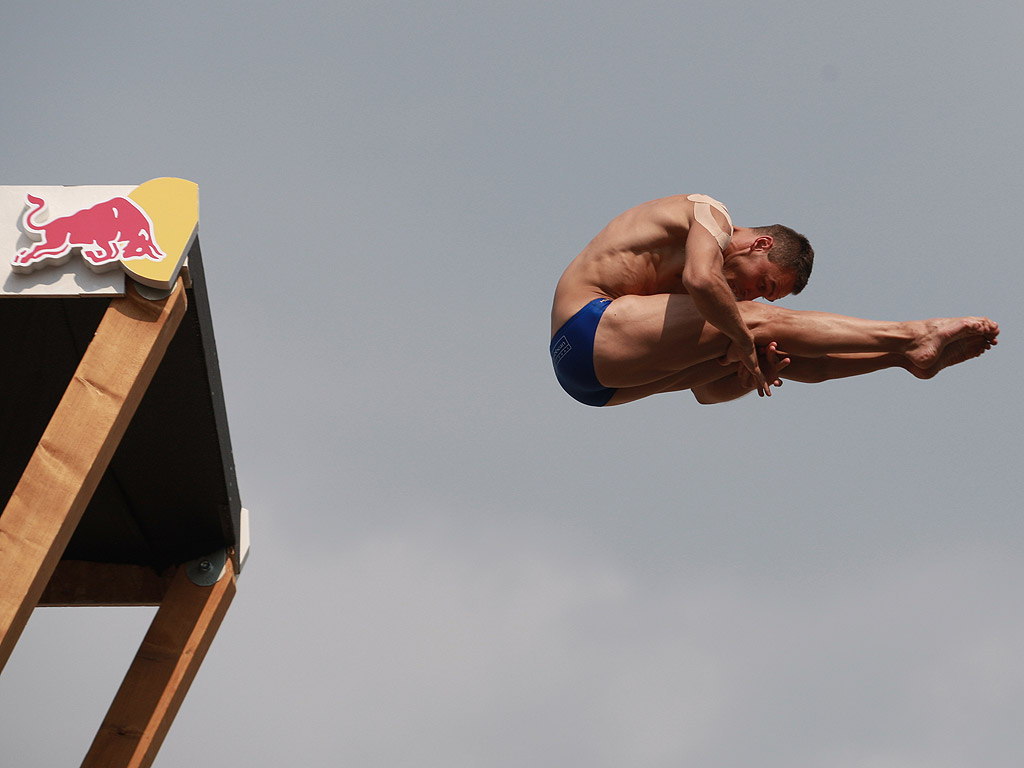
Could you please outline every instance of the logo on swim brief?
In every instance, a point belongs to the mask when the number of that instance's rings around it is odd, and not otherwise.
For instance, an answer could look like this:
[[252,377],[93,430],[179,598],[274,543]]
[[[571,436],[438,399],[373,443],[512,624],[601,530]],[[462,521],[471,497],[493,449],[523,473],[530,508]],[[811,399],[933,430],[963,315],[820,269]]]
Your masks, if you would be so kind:
[[561,336],[556,343],[552,351],[552,360],[554,365],[557,365],[562,358],[571,351],[572,347],[565,336]]

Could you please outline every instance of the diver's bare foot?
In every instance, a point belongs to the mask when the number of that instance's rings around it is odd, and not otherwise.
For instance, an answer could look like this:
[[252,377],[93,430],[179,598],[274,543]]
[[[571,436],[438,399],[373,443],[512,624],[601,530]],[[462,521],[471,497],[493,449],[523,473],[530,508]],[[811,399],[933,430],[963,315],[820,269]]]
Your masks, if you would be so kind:
[[927,371],[938,364],[946,347],[955,341],[978,338],[990,345],[996,343],[996,337],[999,332],[998,325],[990,319],[981,317],[963,317],[961,318],[941,318],[921,321],[923,328],[905,354],[910,363],[916,368]]
[[957,339],[947,344],[940,354],[937,361],[930,367],[926,369],[919,368],[909,363],[904,367],[918,379],[929,379],[948,366],[960,363],[978,357],[990,348],[995,341],[990,342],[987,338],[981,335],[973,335],[965,338]]

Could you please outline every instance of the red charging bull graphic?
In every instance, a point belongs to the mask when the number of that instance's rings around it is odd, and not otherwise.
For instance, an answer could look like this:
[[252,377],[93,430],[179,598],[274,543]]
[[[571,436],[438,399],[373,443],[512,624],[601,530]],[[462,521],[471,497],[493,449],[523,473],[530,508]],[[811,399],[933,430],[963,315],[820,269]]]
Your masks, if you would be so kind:
[[30,272],[40,267],[65,263],[77,248],[91,269],[98,272],[117,267],[121,261],[141,259],[160,261],[167,257],[155,240],[153,223],[145,211],[128,197],[116,197],[69,215],[59,217],[47,222],[40,222],[47,203],[41,198],[30,194],[26,196],[27,207],[22,219],[22,229],[28,237],[39,242],[18,252],[12,262],[13,271],[24,273]]

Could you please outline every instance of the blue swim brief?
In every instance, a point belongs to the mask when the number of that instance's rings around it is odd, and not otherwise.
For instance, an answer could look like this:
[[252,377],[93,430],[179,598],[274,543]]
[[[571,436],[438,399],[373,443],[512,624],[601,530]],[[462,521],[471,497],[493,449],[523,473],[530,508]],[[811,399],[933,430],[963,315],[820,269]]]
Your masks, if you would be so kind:
[[556,377],[565,391],[576,400],[584,404],[598,407],[606,405],[617,390],[602,386],[596,377],[593,361],[594,339],[598,323],[612,300],[600,297],[590,302],[581,309],[556,332],[550,344],[550,352]]

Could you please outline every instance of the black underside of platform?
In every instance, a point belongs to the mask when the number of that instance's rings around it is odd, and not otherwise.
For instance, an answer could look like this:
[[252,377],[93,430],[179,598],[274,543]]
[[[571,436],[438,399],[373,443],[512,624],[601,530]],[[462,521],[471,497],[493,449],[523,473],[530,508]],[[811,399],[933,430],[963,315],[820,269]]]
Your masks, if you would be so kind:
[[[212,327],[197,238],[189,256],[188,310],[65,553],[64,559],[148,565],[158,570],[238,544],[240,506]],[[63,394],[108,305],[109,298],[17,298],[0,300],[0,509],[5,506]]]

